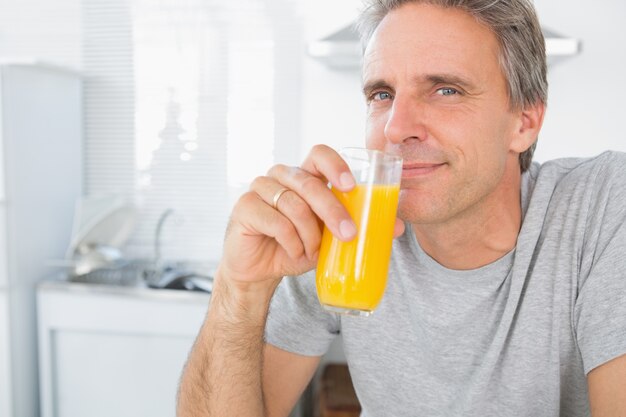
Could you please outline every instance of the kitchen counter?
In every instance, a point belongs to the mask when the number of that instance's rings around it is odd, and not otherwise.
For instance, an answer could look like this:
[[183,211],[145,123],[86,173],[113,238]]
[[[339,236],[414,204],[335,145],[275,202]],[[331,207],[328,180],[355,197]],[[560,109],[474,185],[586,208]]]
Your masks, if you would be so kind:
[[173,302],[198,303],[206,306],[210,298],[210,294],[205,292],[184,290],[158,289],[151,288],[143,283],[136,283],[132,285],[114,285],[93,283],[73,282],[69,281],[61,276],[42,281],[38,285],[38,289],[44,291],[57,291],[68,292],[78,294],[92,294],[111,295],[136,298],[166,302]]

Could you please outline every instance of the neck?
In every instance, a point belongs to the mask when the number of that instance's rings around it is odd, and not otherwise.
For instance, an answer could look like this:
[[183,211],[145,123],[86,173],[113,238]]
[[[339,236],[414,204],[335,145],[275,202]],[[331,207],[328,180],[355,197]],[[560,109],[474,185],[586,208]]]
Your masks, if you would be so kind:
[[516,244],[521,225],[521,176],[518,169],[506,175],[499,187],[482,201],[447,222],[439,224],[423,224],[413,225],[413,230],[423,250],[440,264],[447,268],[457,270],[467,270],[479,268],[497,260],[512,250]]

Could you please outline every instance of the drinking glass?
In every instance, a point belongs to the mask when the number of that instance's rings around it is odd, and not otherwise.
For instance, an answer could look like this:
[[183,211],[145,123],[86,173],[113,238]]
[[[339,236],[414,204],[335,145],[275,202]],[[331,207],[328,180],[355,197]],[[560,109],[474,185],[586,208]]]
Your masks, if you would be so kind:
[[329,229],[324,227],[316,274],[316,284],[319,301],[326,310],[334,312],[360,316],[369,316],[382,300],[386,284],[398,202],[402,169],[402,158],[392,154],[360,148],[345,148],[339,152],[343,159],[347,162],[356,181],[356,185],[350,192],[342,192],[334,188],[330,188],[334,194],[345,207],[356,224],[358,234],[352,241],[343,242],[333,236]]

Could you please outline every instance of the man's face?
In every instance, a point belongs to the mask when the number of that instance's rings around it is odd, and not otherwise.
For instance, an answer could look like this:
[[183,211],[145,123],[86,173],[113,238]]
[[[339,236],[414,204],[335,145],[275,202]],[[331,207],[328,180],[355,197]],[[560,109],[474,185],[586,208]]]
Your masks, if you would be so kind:
[[470,15],[460,10],[424,4],[409,3],[391,12],[384,18],[367,46],[364,57],[363,78],[364,91],[367,102],[367,144],[369,148],[400,152],[404,160],[399,216],[415,224],[444,223],[457,217],[471,214],[473,210],[491,210],[506,193],[502,190],[512,188],[511,173],[519,172],[518,153],[511,150],[515,130],[519,130],[519,114],[510,110],[506,81],[499,64],[499,47],[495,36]]

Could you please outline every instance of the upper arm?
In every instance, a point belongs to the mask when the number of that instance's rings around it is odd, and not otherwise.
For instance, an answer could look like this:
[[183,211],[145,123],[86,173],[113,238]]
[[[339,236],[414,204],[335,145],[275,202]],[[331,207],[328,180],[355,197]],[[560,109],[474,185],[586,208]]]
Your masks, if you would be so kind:
[[626,416],[626,355],[622,355],[590,371],[587,378],[589,391],[589,397],[592,417],[616,417]]
[[313,376],[320,361],[320,356],[304,356],[286,351],[267,343],[264,345],[262,376],[263,394],[268,417],[284,417],[288,416],[302,393]]

